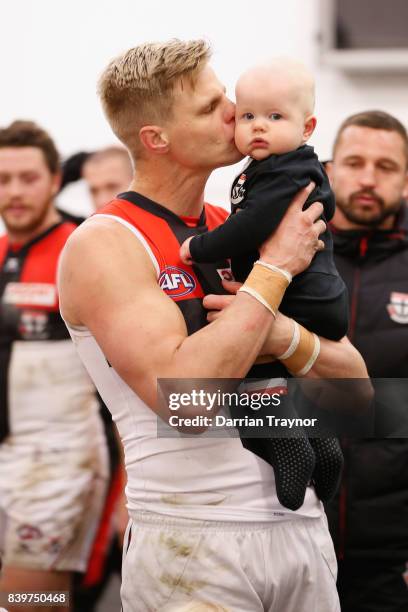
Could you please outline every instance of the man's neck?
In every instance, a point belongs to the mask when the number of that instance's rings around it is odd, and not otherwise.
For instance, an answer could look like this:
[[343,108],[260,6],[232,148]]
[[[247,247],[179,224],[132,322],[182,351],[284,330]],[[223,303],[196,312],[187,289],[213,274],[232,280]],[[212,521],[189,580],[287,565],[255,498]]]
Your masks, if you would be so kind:
[[151,162],[147,163],[139,160],[134,178],[130,186],[131,190],[135,191],[174,212],[177,216],[187,216],[198,217],[202,212],[204,201],[204,190],[209,175],[208,171],[201,175],[196,172],[171,168],[160,164],[153,166]]
[[17,244],[22,246],[30,242],[42,234],[48,229],[61,220],[61,218],[54,206],[51,206],[46,215],[37,226],[26,231],[14,231],[7,228],[7,233],[10,244]]

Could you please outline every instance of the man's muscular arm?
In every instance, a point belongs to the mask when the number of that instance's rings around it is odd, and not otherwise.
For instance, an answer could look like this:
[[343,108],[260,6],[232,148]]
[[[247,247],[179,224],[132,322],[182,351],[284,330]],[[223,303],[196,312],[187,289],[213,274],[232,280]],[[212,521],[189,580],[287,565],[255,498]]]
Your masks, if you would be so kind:
[[[362,356],[346,337],[339,341],[332,341],[320,337],[320,353],[313,366],[304,378],[323,378],[327,379],[342,378],[368,378],[367,368]],[[268,335],[260,352],[261,355],[270,355],[274,356],[281,355],[285,352],[291,341],[293,333],[293,321],[279,312],[276,319],[271,326]],[[210,311],[207,317],[209,321],[214,321],[219,317],[221,310],[229,308],[235,299],[233,295],[209,295],[204,298],[204,305]],[[223,282],[225,288],[232,293],[236,292],[240,283]]]
[[[63,253],[60,270],[60,299],[62,315],[69,324],[86,326],[95,337],[105,356],[122,378],[154,411],[161,412],[157,405],[157,378],[238,378],[244,376],[252,365],[268,334],[273,320],[272,314],[253,297],[241,292],[228,310],[218,321],[189,336],[179,308],[158,286],[155,269],[144,248],[131,232],[113,220],[96,216],[78,229],[70,238]],[[317,220],[323,207],[316,203],[306,211],[301,210],[309,191],[303,189],[288,212],[287,219],[263,251],[263,256],[269,263],[288,269],[293,275],[307,267],[314,253],[317,237],[324,229],[324,222]],[[280,231],[290,231],[292,240],[283,240]]]
[[[327,379],[342,378],[346,379],[351,378],[368,378],[368,372],[364,361],[361,355],[346,337],[339,341],[333,341],[320,337],[320,351],[319,355],[310,371],[305,376],[305,378],[323,378]],[[274,355],[282,355],[289,345],[292,338],[293,330],[293,323],[291,319],[280,313],[272,327],[261,352]]]

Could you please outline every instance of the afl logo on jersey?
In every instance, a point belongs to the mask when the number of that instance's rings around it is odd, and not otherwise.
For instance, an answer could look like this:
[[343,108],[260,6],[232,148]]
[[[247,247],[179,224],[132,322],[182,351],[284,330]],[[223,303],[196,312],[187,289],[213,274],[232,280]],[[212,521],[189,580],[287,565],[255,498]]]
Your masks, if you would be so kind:
[[194,291],[196,287],[196,283],[192,275],[180,268],[173,266],[167,266],[160,275],[159,280],[159,285],[170,297],[175,298],[184,296]]

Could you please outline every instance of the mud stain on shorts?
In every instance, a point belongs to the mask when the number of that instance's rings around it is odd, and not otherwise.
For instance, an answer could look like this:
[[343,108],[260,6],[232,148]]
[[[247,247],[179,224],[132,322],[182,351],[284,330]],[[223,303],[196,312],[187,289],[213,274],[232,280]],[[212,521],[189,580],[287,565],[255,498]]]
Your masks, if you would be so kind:
[[185,543],[178,541],[175,537],[171,536],[167,536],[162,533],[161,532],[159,540],[160,544],[168,549],[173,552],[175,556],[182,557],[187,557],[191,555],[193,551],[193,547]]
[[172,589],[176,589],[180,591],[185,594],[190,596],[198,590],[206,586],[206,582],[197,580],[186,580],[181,577],[177,576],[172,576],[170,573],[164,572],[160,578],[160,582]]

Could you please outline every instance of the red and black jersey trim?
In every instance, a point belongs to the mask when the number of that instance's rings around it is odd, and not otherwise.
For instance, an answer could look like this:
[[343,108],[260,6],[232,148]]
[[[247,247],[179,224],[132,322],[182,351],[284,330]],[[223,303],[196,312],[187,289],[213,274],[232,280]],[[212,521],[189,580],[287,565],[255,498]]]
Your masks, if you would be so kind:
[[[56,269],[59,256],[67,238],[77,226],[66,222],[59,222],[17,250],[8,244],[7,237],[0,238],[0,346],[8,345],[14,341],[19,340],[25,341],[42,339],[47,340],[60,340],[69,338],[69,334],[59,312],[59,307],[57,294],[53,303],[48,305],[6,303],[5,292],[10,283],[24,283],[28,285],[36,283],[45,283],[51,286],[56,285]],[[41,338],[24,333],[24,324],[23,317],[29,310],[33,315],[43,313],[47,315],[41,333]]]
[[60,221],[20,248],[14,248],[9,243],[7,236],[0,237],[0,442],[9,434],[8,402],[9,394],[8,382],[13,343],[17,341],[50,340],[64,340],[69,338],[68,332],[59,312],[58,299],[48,306],[40,306],[33,304],[25,305],[10,303],[5,299],[5,293],[10,284],[16,286],[20,283],[47,283],[52,287],[56,282],[56,269],[59,255],[67,238],[77,226],[68,222]]
[[[229,262],[225,260],[209,264],[195,264],[191,266],[187,266],[181,262],[179,255],[180,246],[187,238],[213,229],[225,220],[227,213],[224,209],[209,205],[205,205],[201,214],[194,225],[189,217],[188,222],[163,206],[135,192],[130,191],[121,194],[99,212],[118,216],[129,222],[139,230],[151,248],[160,268],[159,284],[172,299],[176,302],[184,317],[189,335],[207,325],[207,312],[202,305],[203,296],[209,293],[221,294],[225,293],[221,281],[221,270],[229,270],[230,266]],[[171,279],[172,275],[177,278],[185,277],[191,280],[192,291],[171,291]]]

